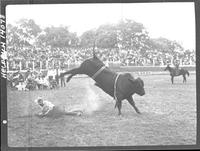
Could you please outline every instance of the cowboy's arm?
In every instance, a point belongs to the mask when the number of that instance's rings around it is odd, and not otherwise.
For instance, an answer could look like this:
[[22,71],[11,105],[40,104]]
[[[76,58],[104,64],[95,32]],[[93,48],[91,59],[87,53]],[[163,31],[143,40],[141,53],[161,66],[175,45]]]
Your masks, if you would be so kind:
[[45,117],[45,115],[47,115],[50,110],[51,109],[45,110],[43,109],[40,113],[36,114],[37,116],[41,118]]
[[51,110],[49,109],[47,110],[42,110],[41,114],[44,115],[49,114],[47,113]]
[[40,113],[38,115],[42,117],[48,114],[50,110],[52,110],[54,106],[54,105],[49,102],[45,102],[45,106],[40,109],[42,109]]
[[46,115],[50,112],[49,111],[53,109],[54,105],[51,103],[50,102],[46,103],[46,104],[42,109],[41,115],[42,113],[42,115]]

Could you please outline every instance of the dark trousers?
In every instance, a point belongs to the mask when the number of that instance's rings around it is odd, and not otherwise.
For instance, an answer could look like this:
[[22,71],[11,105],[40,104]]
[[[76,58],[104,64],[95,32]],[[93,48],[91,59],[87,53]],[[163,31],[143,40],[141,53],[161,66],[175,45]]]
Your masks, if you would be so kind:
[[61,87],[65,87],[66,85],[66,83],[64,78],[65,77],[61,78]]
[[54,106],[52,110],[47,113],[46,117],[58,117],[64,115],[73,115],[71,116],[76,115],[76,116],[82,114],[82,111],[76,110],[78,111],[66,111],[63,109],[57,106]]

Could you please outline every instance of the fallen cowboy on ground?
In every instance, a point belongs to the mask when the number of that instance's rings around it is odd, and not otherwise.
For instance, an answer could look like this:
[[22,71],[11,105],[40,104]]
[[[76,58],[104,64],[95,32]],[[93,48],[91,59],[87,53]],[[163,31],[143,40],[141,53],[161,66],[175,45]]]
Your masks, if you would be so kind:
[[60,108],[62,107],[56,106],[50,102],[46,100],[43,100],[42,97],[38,97],[35,101],[36,104],[41,108],[41,112],[35,115],[41,118],[44,117],[55,117],[65,115],[70,115],[81,116],[83,113],[84,112],[78,109],[72,109],[62,108],[64,109]]

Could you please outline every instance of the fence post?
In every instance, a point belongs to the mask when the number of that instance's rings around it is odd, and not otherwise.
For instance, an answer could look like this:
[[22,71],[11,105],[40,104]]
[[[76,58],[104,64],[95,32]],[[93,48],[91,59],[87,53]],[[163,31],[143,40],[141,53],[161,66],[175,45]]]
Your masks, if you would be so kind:
[[26,63],[25,67],[28,68],[29,61],[26,61]]
[[189,61],[191,66],[192,64],[192,58],[190,56],[190,60]]
[[42,62],[40,60],[40,69],[42,69]]
[[35,62],[33,61],[32,63],[33,67],[33,71],[35,71]]
[[20,59],[19,65],[20,69],[19,69],[21,72],[22,68],[22,64]]
[[66,68],[69,70],[70,61],[68,59],[67,63],[68,67]]
[[7,59],[7,71],[9,71],[9,61]]
[[46,69],[48,70],[49,69],[48,66],[48,59],[46,62]]
[[155,59],[153,59],[153,66],[155,66]]
[[55,69],[54,66],[55,66],[55,62],[53,58],[52,62],[53,66],[53,69]]
[[61,63],[60,59],[59,62],[59,68],[60,70]]
[[180,66],[184,65],[183,64],[182,59],[180,59]]
[[171,65],[173,65],[173,58],[171,58]]
[[14,59],[13,64],[14,68],[16,68],[16,64]]
[[128,58],[126,61],[126,65],[128,66]]

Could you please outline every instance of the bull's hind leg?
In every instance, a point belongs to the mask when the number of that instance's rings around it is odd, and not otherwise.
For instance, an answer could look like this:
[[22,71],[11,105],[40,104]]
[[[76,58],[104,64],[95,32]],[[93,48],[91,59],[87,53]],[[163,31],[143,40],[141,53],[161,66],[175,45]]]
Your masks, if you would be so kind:
[[171,81],[173,85],[174,82],[174,78],[175,77],[171,76]]
[[121,115],[122,102],[123,101],[117,101],[115,106],[119,107],[118,108],[118,115]]
[[133,99],[131,95],[129,98],[127,98],[128,101],[133,107],[138,114],[142,114],[141,113],[138,108],[137,108]]
[[69,82],[74,75],[72,74],[69,76],[68,76],[66,81]]
[[62,77],[68,74],[70,74],[70,76],[68,76],[67,81],[68,83],[72,77],[77,74],[81,74],[80,69],[81,68],[75,68],[73,69],[68,71],[64,73],[60,74],[60,77]]

